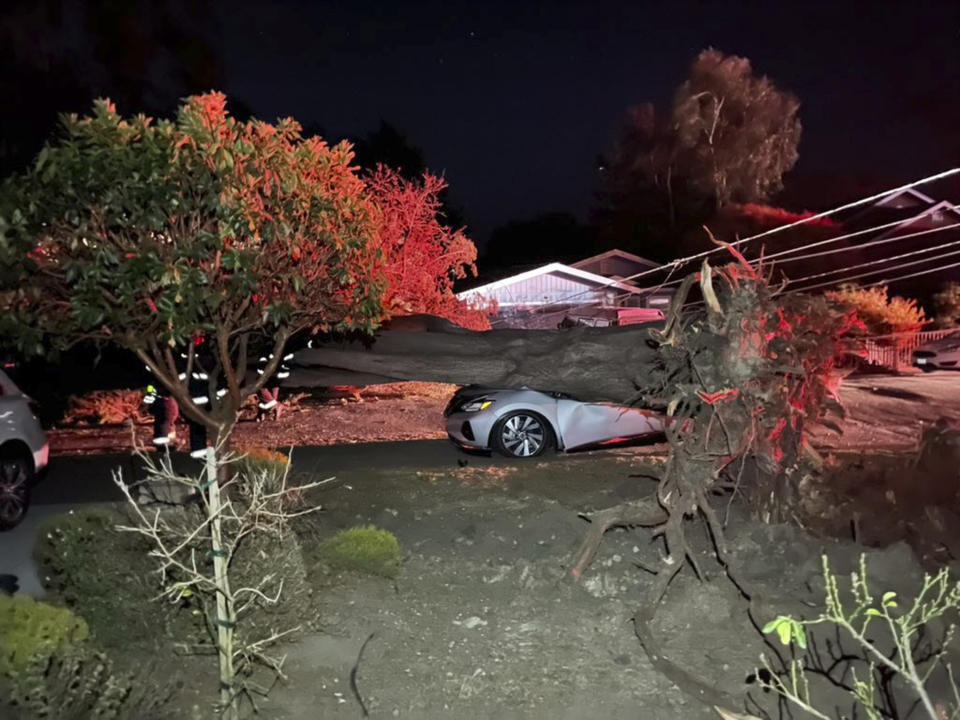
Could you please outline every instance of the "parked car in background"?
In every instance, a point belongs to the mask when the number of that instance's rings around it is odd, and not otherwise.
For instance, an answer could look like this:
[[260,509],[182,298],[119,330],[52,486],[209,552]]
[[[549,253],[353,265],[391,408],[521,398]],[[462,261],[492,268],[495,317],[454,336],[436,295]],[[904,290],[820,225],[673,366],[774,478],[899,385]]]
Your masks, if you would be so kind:
[[26,514],[30,499],[31,487],[37,475],[45,469],[48,463],[49,449],[47,438],[30,406],[30,400],[13,382],[4,371],[0,369],[0,530],[7,530],[18,524]]
[[539,456],[549,449],[566,450],[661,434],[664,429],[664,418],[655,412],[607,403],[588,403],[579,401],[563,393],[552,393],[526,389],[499,389],[472,386],[458,389],[445,409],[446,427],[450,439],[461,448],[471,450],[494,450],[507,457],[522,458]]
[[960,331],[950,334],[938,340],[933,341],[922,346],[912,352],[912,364],[924,371],[928,372],[939,369],[960,369]]

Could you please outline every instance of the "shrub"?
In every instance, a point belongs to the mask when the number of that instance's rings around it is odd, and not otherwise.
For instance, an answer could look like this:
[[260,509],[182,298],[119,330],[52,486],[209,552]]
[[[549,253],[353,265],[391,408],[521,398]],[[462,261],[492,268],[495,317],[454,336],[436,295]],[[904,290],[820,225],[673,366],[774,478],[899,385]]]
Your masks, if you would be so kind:
[[38,656],[22,670],[5,677],[0,697],[0,716],[31,720],[163,720],[177,716],[173,710],[163,710],[170,700],[171,690],[149,676],[135,677],[115,674],[110,660],[100,652],[74,650]]
[[[169,605],[187,602],[207,624],[208,640],[188,649],[213,656],[232,658],[232,662],[219,664],[220,711],[233,720],[238,717],[240,698],[264,693],[264,685],[251,679],[258,668],[281,677],[284,657],[268,654],[272,646],[300,631],[309,617],[311,589],[306,580],[306,568],[289,521],[320,508],[307,508],[295,514],[285,511],[286,471],[278,476],[265,472],[244,472],[240,458],[221,459],[218,468],[208,458],[209,472],[197,477],[175,473],[168,455],[158,459],[141,453],[149,483],[177,483],[195,492],[201,500],[159,513],[138,503],[117,471],[113,481],[125,495],[131,519],[118,529],[147,542],[149,556],[162,580],[162,590],[154,599]],[[298,493],[323,484],[319,481],[292,488]],[[288,628],[277,627],[289,621]]]
[[252,533],[238,549],[231,563],[230,572],[237,587],[255,587],[264,581],[265,576],[272,576],[274,583],[282,579],[282,592],[277,603],[267,602],[260,598],[253,599],[241,616],[237,631],[240,638],[270,635],[269,631],[280,626],[299,627],[297,633],[314,617],[313,589],[308,580],[306,565],[298,537],[290,528],[285,528],[278,534]]
[[[781,615],[766,623],[762,632],[777,634],[782,645],[795,647],[791,657],[782,669],[777,669],[765,655],[760,656],[767,672],[760,684],[812,716],[826,720],[833,716],[820,711],[814,706],[810,688],[810,677],[822,672],[826,661],[834,659],[824,676],[834,685],[848,689],[854,705],[852,717],[860,717],[860,709],[866,718],[896,717],[897,694],[909,695],[910,706],[917,708],[917,715],[933,720],[960,717],[960,695],[949,657],[956,628],[956,615],[960,607],[960,581],[951,578],[949,570],[943,567],[936,575],[925,574],[922,587],[914,599],[901,598],[891,589],[879,596],[869,585],[865,557],[861,555],[857,571],[851,573],[848,598],[824,554],[822,558],[822,573],[825,589],[825,608],[817,618],[807,620]],[[817,645],[808,639],[807,627],[826,626],[824,647],[833,654],[828,657],[818,656]],[[837,668],[837,675],[853,680],[849,685],[838,684],[830,672]],[[934,685],[942,697],[934,696]]]
[[251,448],[238,460],[240,472],[253,473],[265,472],[274,475],[281,475],[288,471],[289,463],[289,457],[285,454],[264,448]]
[[119,512],[97,509],[53,517],[42,527],[34,553],[41,579],[47,592],[85,619],[95,640],[105,650],[124,649],[144,645],[153,648],[173,640],[192,640],[204,633],[202,625],[191,613],[190,606],[165,603],[156,608],[153,602],[162,590],[159,579],[146,555],[151,548],[146,540],[133,534],[116,532],[115,527],[127,519]]
[[0,595],[0,672],[20,672],[39,656],[48,655],[84,642],[90,634],[86,623],[68,609],[56,607],[36,600],[27,596],[12,596]]
[[303,493],[298,487],[290,486],[288,482],[290,463],[289,456],[269,449],[255,447],[246,450],[244,455],[239,457],[236,464],[241,495],[248,494],[251,481],[255,478],[264,482],[264,490],[268,492],[283,492],[281,507],[286,510],[294,510],[303,507],[306,503]]
[[335,536],[320,546],[320,558],[334,570],[345,570],[392,578],[398,575],[401,563],[401,548],[394,533],[371,526],[358,526],[338,532]]
[[842,304],[855,307],[859,319],[866,325],[868,332],[874,335],[882,335],[896,333],[917,333],[926,321],[923,309],[918,306],[915,300],[896,296],[890,297],[886,286],[863,288],[853,285],[844,285],[838,290],[827,293],[828,298]]

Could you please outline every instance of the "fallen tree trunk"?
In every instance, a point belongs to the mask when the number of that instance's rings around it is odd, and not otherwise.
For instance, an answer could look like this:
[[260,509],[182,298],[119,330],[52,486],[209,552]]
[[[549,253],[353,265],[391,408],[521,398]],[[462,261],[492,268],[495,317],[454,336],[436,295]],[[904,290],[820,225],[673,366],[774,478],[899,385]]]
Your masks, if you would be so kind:
[[554,330],[514,330],[468,331],[434,316],[411,316],[387,326],[365,345],[362,340],[333,342],[294,353],[291,376],[283,382],[286,387],[306,388],[339,385],[362,385],[411,380],[505,387],[527,387],[545,391],[564,392],[584,401],[628,402],[650,390],[654,384],[651,372],[659,354],[649,332],[660,324],[602,328],[579,327]]

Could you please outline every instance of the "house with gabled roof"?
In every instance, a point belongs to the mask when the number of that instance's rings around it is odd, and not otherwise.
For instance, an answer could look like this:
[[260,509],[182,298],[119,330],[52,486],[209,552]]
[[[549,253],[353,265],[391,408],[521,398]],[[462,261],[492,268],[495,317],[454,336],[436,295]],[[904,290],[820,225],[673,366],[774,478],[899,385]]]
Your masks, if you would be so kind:
[[662,291],[656,293],[630,280],[636,273],[658,268],[657,264],[623,251],[610,251],[570,265],[557,262],[547,264],[460,292],[456,297],[467,302],[479,304],[495,302],[498,310],[492,321],[495,327],[512,327],[532,329],[552,329],[564,324],[579,324],[597,326],[620,324],[626,318],[631,323],[643,320],[647,316],[651,319],[661,318],[669,302],[669,294]]
[[864,208],[860,208],[840,217],[844,232],[857,234],[847,242],[856,252],[837,255],[838,270],[842,267],[850,268],[840,278],[862,275],[854,280],[862,284],[886,283],[893,293],[917,297],[928,297],[946,283],[960,281],[960,207],[948,201],[940,201],[912,187],[887,196]]

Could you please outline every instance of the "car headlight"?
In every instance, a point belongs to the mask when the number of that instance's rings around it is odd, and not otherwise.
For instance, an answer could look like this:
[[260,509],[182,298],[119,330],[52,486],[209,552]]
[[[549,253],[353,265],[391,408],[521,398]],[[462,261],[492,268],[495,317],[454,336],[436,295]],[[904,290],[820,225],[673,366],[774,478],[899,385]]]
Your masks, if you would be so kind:
[[477,412],[486,409],[494,404],[494,400],[486,398],[478,398],[468,402],[461,407],[461,411],[466,412]]

